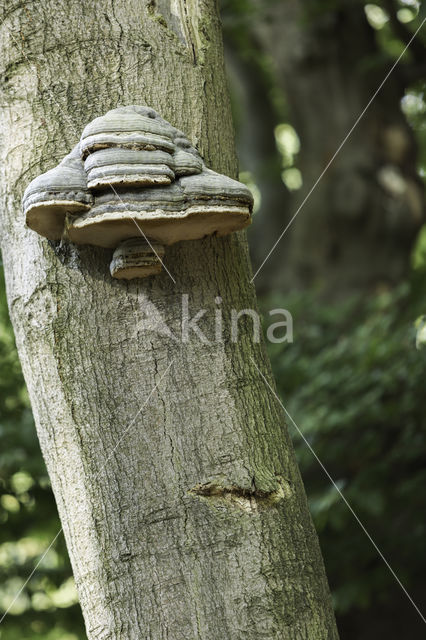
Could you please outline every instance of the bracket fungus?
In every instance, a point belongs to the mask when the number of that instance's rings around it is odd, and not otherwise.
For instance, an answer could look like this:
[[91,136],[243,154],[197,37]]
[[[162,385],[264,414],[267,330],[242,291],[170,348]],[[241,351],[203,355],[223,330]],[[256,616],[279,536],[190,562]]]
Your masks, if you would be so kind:
[[58,166],[33,180],[24,192],[23,205],[27,226],[54,242],[62,238],[76,244],[86,244],[115,249],[110,268],[111,275],[116,278],[127,279],[152,275],[161,271],[164,246],[184,240],[199,239],[212,234],[222,236],[244,228],[250,224],[253,199],[250,190],[241,183],[207,168],[201,156],[185,135],[162,118],[150,107],[130,106],[113,109],[87,125],[77,146]]
[[93,202],[93,197],[87,186],[87,178],[81,160],[78,145],[61,161],[58,166],[41,175],[31,182],[25,191],[23,201],[27,225],[41,235],[52,240],[60,240],[63,233],[66,214],[78,214],[90,209]]

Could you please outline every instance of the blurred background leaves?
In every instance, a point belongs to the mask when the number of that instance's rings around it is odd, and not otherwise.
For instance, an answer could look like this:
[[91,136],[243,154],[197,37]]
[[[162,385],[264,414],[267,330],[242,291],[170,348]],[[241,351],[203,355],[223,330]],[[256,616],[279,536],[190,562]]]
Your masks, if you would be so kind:
[[[294,319],[294,343],[268,345],[281,400],[420,608],[426,613],[426,530],[426,365],[425,350],[415,348],[426,310],[426,234],[422,178],[426,173],[425,79],[424,30],[417,37],[362,121],[255,279],[262,309],[288,308]],[[242,178],[255,195],[255,214],[249,237],[253,266],[257,270],[425,15],[417,0],[383,0],[374,4],[351,0],[221,0],[225,47]],[[46,471],[40,452],[10,325],[2,280],[0,298],[0,616],[8,608],[60,526]],[[342,640],[424,638],[424,624],[295,429],[289,424],[323,552]],[[0,640],[78,640],[86,638],[62,535],[18,597],[0,631]]]

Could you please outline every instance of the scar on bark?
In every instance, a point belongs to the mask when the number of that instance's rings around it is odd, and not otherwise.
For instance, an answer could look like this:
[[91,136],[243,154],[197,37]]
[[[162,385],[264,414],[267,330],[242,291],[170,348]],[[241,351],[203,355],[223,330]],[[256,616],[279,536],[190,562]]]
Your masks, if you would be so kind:
[[273,507],[282,501],[282,500],[291,496],[293,492],[290,483],[282,477],[277,477],[277,488],[272,491],[266,491],[259,489],[252,489],[244,488],[234,485],[227,486],[212,482],[202,483],[196,485],[188,491],[189,494],[197,497],[213,505],[218,506],[222,505],[239,509],[247,513],[255,513]]

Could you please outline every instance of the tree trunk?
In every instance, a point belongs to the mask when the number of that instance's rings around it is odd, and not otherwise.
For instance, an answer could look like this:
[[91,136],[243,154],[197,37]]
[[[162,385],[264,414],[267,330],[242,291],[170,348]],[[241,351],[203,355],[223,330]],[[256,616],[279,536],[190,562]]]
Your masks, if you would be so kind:
[[[85,123],[119,105],[148,104],[190,136],[212,168],[234,176],[236,168],[232,126],[223,69],[220,25],[213,0],[163,2],[127,0],[87,3],[77,0],[48,1],[26,4],[7,3],[2,19],[2,55],[1,150],[2,246],[10,310],[41,445],[57,501],[90,640],[123,639],[311,639],[337,638],[321,557],[281,409],[259,375],[252,357],[271,380],[264,349],[253,341],[250,323],[241,322],[238,343],[230,341],[229,309],[256,308],[244,234],[177,244],[170,249],[165,262],[176,283],[167,274],[129,283],[111,280],[108,272],[109,250],[51,244],[25,228],[19,199],[31,178],[54,165],[74,146]],[[189,311],[209,310],[200,326],[211,340],[207,345],[192,332],[187,342],[180,339],[182,296],[188,294]],[[222,297],[224,340],[213,341],[216,297]]]
[[[424,211],[423,187],[416,171],[416,146],[414,137],[400,109],[405,83],[404,62],[400,62],[369,108],[275,250],[281,254],[283,269],[277,271],[277,282],[286,287],[318,285],[326,295],[339,296],[352,292],[373,290],[383,284],[394,284],[407,274],[414,240],[423,221]],[[255,0],[260,11],[256,23],[257,34],[276,64],[278,81],[285,90],[294,125],[302,142],[298,164],[305,183],[293,201],[292,214],[298,209],[390,69],[392,62],[378,48],[374,32],[366,20],[363,4],[352,0],[326,6],[316,0],[279,2]]]

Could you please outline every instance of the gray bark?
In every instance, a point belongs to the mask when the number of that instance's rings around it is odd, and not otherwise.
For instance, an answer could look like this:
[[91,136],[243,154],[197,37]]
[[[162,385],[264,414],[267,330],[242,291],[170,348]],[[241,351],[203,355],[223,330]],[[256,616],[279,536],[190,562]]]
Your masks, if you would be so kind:
[[[229,310],[256,306],[244,234],[176,245],[169,250],[165,262],[176,283],[166,275],[131,282],[113,281],[107,270],[112,251],[85,247],[52,245],[25,228],[19,199],[31,178],[53,166],[74,146],[85,123],[120,104],[148,104],[190,136],[213,169],[235,175],[234,143],[222,58],[220,26],[213,0],[161,2],[128,0],[86,3],[78,0],[46,0],[41,3],[7,3],[1,22],[1,166],[2,246],[10,310],[41,445],[54,490],[90,640],[135,639],[314,639],[337,638],[322,561],[281,409],[262,381],[251,358],[272,378],[263,348],[252,341],[250,323],[241,322],[239,343],[230,342]],[[222,297],[225,340],[204,344],[194,334],[184,343],[155,328],[160,317],[177,337],[180,333],[182,294],[187,294],[190,310],[207,309],[212,319],[217,295]],[[212,339],[212,320],[201,326]]]

